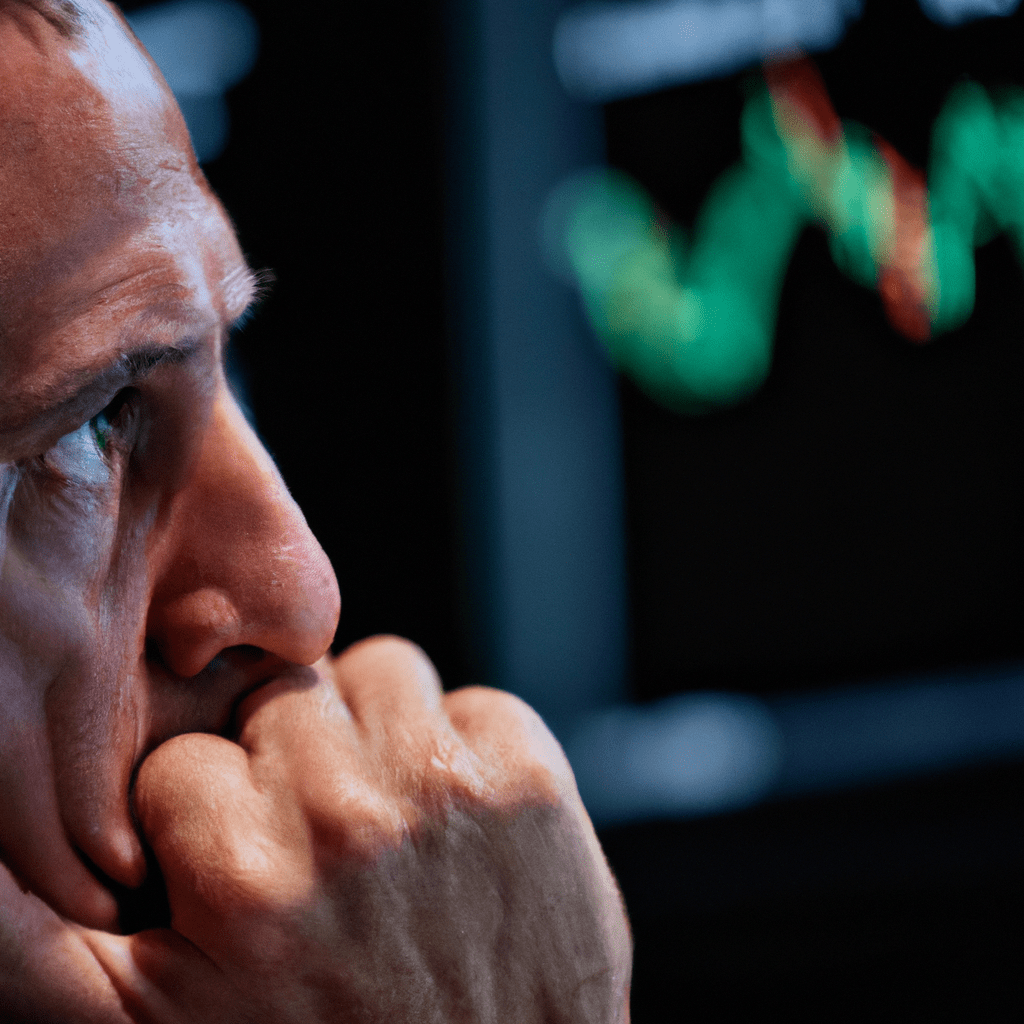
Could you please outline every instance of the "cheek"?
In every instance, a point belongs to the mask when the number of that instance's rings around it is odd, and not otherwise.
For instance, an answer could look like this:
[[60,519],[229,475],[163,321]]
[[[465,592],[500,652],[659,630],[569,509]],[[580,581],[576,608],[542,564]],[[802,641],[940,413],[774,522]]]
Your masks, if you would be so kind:
[[[18,484],[0,527],[3,532],[3,557],[0,578],[0,750],[18,749],[17,736],[30,737],[51,750],[56,763],[43,774],[69,773],[69,788],[80,789],[111,757],[133,745],[142,708],[136,678],[143,647],[146,584],[143,529],[132,530],[118,494],[111,498],[24,478]],[[1,785],[13,786],[8,758],[0,766]],[[41,758],[34,758],[32,769],[43,772]]]
[[[131,529],[130,517],[124,514],[119,488],[87,490],[38,479],[26,470],[18,481],[1,524],[3,557],[0,566],[0,634],[36,668],[27,674],[45,684],[48,664],[52,673],[63,673],[69,665],[93,665],[93,673],[122,676],[140,654],[146,575],[144,561],[144,531]],[[1,664],[0,670],[8,680],[12,677]]]
[[[80,661],[85,651],[94,651],[102,639],[94,586],[85,569],[84,560],[76,564],[74,556],[60,562],[42,540],[12,530],[8,535],[0,581],[0,634],[6,643],[0,670],[6,691],[14,684],[36,691],[47,688],[53,679],[71,663]],[[66,541],[61,544],[61,554],[78,555],[81,551]]]
[[[26,469],[22,474],[13,495],[4,527],[5,534],[3,576],[19,567],[37,576],[40,584],[50,589],[73,590],[80,595],[92,589],[111,559],[117,527],[118,513],[118,496],[112,487],[91,490],[78,486],[70,486],[46,479]],[[22,584],[27,579],[22,571]]]
[[[44,566],[31,561],[31,548],[8,540],[0,583],[0,748],[6,753],[0,764],[2,784],[13,800],[23,800],[35,784],[50,786],[53,768],[48,755],[55,739],[78,746],[84,731],[94,731],[95,712],[89,705],[96,702],[104,673],[94,657],[99,636],[96,617],[80,593],[73,593],[67,582],[47,578]],[[66,736],[69,719],[51,723],[54,696],[61,693],[60,702],[75,723],[74,736]],[[21,758],[38,779],[18,779],[16,759]]]

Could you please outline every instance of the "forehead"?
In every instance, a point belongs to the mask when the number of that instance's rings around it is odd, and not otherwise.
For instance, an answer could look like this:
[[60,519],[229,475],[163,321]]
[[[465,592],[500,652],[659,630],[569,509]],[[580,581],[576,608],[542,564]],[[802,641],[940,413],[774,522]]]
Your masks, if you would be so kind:
[[238,279],[244,265],[231,225],[196,164],[182,117],[162,78],[119,17],[102,4],[81,39],[67,40],[43,19],[33,15],[5,16],[0,6],[0,394],[10,397],[21,389],[44,387],[25,378],[44,373],[57,354],[74,355],[79,362],[100,361],[119,335],[157,310],[230,321],[238,299],[222,282]]

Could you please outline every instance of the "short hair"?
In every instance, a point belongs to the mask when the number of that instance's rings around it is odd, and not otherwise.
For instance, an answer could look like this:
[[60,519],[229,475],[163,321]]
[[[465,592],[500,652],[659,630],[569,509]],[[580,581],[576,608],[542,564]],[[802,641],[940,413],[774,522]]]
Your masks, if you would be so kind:
[[87,21],[92,20],[81,0],[0,0],[0,8],[27,8],[37,13],[68,39],[81,35]]

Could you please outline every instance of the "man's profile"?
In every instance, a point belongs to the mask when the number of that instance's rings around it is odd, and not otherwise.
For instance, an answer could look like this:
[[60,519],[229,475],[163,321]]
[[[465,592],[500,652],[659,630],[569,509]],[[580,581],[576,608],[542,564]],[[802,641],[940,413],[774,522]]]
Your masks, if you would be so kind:
[[[173,97],[117,11],[102,0],[0,0],[0,913],[0,1019],[29,1021],[620,1021],[628,1018],[629,936],[620,901],[561,751],[538,718],[513,697],[479,688],[443,694],[429,661],[409,643],[380,637],[329,658],[340,603],[334,573],[225,383],[223,361],[228,332],[253,298],[254,284],[228,218],[200,172]],[[139,887],[158,874],[166,886],[170,924],[124,934]]]

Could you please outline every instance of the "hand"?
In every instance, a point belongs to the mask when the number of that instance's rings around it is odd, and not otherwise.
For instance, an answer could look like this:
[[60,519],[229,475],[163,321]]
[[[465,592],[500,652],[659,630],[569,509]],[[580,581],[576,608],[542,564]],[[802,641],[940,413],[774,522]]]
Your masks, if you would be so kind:
[[476,687],[443,695],[431,665],[415,647],[396,639],[379,638],[356,645],[335,661],[284,676],[249,696],[238,711],[238,743],[205,734],[181,735],[157,748],[142,765],[134,794],[138,818],[163,872],[172,913],[171,927],[121,937],[63,924],[53,915],[52,931],[69,950],[80,991],[102,992],[108,1009],[54,1020],[126,1020],[163,1022],[228,1021],[322,1022],[612,1024],[628,1021],[630,941],[621,902],[560,748],[535,714],[514,697]]

